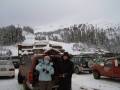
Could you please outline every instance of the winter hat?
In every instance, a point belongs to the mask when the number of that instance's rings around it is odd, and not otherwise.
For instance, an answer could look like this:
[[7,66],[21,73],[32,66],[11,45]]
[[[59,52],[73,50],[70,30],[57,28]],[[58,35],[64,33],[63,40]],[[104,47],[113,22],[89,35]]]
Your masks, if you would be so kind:
[[64,56],[68,56],[69,59],[70,57],[70,56],[68,52],[64,52],[63,55]]

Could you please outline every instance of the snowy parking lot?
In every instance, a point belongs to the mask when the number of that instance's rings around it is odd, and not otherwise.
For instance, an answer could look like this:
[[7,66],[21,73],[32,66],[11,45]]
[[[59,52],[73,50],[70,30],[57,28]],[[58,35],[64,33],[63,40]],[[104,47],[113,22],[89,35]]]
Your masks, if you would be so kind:
[[97,80],[94,79],[92,75],[93,74],[82,74],[78,75],[74,74],[73,76],[72,83],[73,90],[120,90],[120,80],[111,79],[103,77],[101,79]]
[[[72,80],[72,90],[120,90],[120,80],[113,80],[112,78],[112,80],[108,78],[102,78],[99,80],[95,80],[92,75],[93,74],[82,74],[78,75],[74,74]],[[0,81],[0,90],[24,90],[22,85],[19,85],[17,81],[17,76],[18,70],[16,70],[16,76],[13,80],[13,78],[1,78]]]
[[15,78],[9,78],[5,77],[7,78],[3,77],[5,78],[1,77],[0,80],[0,90],[24,90],[22,85],[19,85],[17,81],[17,77],[18,71],[17,69],[15,72]]

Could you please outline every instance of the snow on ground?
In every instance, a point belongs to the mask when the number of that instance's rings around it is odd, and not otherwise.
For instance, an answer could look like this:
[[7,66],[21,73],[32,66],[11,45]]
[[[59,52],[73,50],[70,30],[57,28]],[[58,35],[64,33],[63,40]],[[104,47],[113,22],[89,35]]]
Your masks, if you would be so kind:
[[15,76],[16,74],[15,78],[9,78],[3,77],[5,78],[1,77],[0,78],[0,90],[24,90],[22,85],[19,85],[17,81],[17,76],[18,70],[16,70],[16,72]]
[[[107,78],[103,78],[99,80],[95,80],[92,75],[93,74],[78,74],[80,75],[73,74],[72,83],[72,90],[120,90],[120,79],[119,81],[117,80],[112,80]],[[16,70],[16,74],[15,78],[1,78],[0,76],[0,90],[24,90],[23,85],[18,84],[17,79],[18,70]]]
[[117,80],[112,80],[108,78],[102,78],[99,80],[95,80],[92,75],[93,74],[82,74],[78,75],[74,74],[73,76],[72,83],[73,90],[120,90],[120,79],[119,81]]

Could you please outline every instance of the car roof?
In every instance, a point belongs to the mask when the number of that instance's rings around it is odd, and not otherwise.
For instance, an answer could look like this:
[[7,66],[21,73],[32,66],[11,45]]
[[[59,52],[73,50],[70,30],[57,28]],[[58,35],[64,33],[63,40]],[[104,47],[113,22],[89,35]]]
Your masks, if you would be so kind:
[[2,61],[11,62],[13,61],[7,60],[0,60],[0,63]]

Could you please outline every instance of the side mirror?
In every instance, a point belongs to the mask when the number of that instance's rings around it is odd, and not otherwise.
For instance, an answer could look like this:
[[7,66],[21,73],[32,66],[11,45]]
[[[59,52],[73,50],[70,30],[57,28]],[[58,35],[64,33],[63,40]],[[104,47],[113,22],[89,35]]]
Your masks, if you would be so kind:
[[119,61],[115,60],[115,67],[118,67],[118,62]]
[[104,66],[104,63],[99,64],[102,66]]

